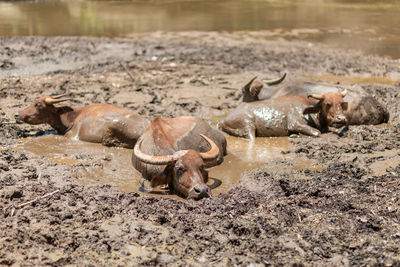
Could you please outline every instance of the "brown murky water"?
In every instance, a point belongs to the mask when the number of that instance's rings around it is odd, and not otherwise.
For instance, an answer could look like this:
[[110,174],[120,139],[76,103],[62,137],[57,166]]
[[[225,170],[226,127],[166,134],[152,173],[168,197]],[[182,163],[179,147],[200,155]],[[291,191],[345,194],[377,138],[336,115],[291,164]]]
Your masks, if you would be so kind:
[[32,138],[27,138],[19,139],[19,144],[13,149],[20,150],[25,150],[50,159],[53,162],[58,164],[77,165],[75,177],[85,184],[98,183],[110,183],[125,192],[133,191],[138,189],[137,183],[133,183],[140,180],[140,175],[131,165],[131,156],[132,150],[120,148],[106,147],[100,144],[84,142],[67,138],[59,135],[47,135],[42,137]]
[[301,40],[324,43],[336,47],[357,49],[373,54],[386,55],[396,58],[400,58],[400,6],[397,0],[344,1],[334,0],[313,1],[307,0],[299,1],[293,0],[271,1],[248,0],[206,1],[178,1],[70,1],[0,2],[0,36],[22,36],[26,35],[49,36],[111,36],[128,37],[141,32],[164,31],[244,31],[244,39],[247,31],[264,31],[267,38],[280,38]]
[[[106,147],[99,144],[90,143],[69,139],[62,136],[54,135],[47,135],[42,137],[18,139],[19,143],[14,148],[14,150],[22,150],[31,152],[49,159],[53,162],[59,164],[74,165],[74,176],[84,184],[106,183],[112,185],[125,192],[139,191],[143,193],[143,188],[141,188],[141,175],[131,166],[131,156],[132,150],[120,148]],[[289,138],[285,137],[273,138],[257,138],[252,141],[245,139],[227,136],[228,146],[228,154],[224,159],[223,164],[209,169],[210,184],[214,195],[228,192],[231,187],[238,183],[241,175],[244,171],[256,168],[264,165],[273,160],[287,159],[289,157],[280,152],[291,150],[291,144]],[[312,160],[294,159],[293,170],[298,170],[306,168],[314,169]],[[165,191],[157,189],[154,193],[162,196]]]

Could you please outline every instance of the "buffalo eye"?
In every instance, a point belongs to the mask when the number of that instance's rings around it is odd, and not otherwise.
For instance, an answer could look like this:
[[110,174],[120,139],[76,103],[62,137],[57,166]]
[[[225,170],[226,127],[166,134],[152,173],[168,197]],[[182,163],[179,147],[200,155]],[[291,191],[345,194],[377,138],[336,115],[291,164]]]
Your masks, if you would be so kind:
[[36,103],[35,106],[36,109],[41,109],[42,107],[43,106],[39,103]]
[[342,104],[341,102],[341,106],[343,110],[347,110],[348,108],[348,103],[347,102],[343,102]]
[[179,167],[178,165],[176,170],[178,174],[180,174],[184,173],[186,169],[185,168],[183,165],[179,165]]

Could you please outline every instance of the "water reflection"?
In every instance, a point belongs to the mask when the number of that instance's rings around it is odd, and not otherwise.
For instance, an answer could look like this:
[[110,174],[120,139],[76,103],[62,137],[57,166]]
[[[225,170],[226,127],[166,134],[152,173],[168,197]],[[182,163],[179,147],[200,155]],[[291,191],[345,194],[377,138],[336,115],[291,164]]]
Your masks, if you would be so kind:
[[397,1],[337,1],[299,1],[291,0],[283,1],[230,0],[226,1],[152,1],[148,2],[114,1],[82,1],[55,2],[51,1],[37,2],[0,2],[0,36],[38,35],[45,36],[130,36],[135,33],[157,31],[189,31],[193,30],[210,31],[266,31],[271,38],[282,37],[288,39],[298,39],[326,43],[337,47],[362,49],[367,52],[400,58],[399,46],[400,42],[400,22],[400,6]]

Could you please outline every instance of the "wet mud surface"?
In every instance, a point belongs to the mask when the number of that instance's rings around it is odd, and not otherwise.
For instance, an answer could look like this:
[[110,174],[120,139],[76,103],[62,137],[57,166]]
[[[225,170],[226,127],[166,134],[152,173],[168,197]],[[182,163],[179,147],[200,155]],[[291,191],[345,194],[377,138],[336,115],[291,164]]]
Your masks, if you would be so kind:
[[[318,266],[323,265],[400,265],[400,126],[399,121],[400,61],[364,55],[353,51],[341,51],[300,42],[269,41],[255,34],[198,33],[142,34],[133,39],[59,38],[1,38],[0,50],[0,265],[30,266],[45,265],[118,265],[123,266],[152,265],[242,265],[257,264]],[[13,114],[41,95],[71,93],[73,106],[102,102],[113,103],[152,118],[158,116],[194,115],[207,119],[213,123],[239,104],[235,97],[235,89],[239,88],[253,75],[273,79],[285,70],[291,75],[312,75],[312,79],[333,82],[336,75],[347,77],[336,79],[342,83],[351,83],[353,77],[384,77],[377,79],[362,79],[361,86],[387,106],[391,117],[388,124],[373,126],[352,126],[314,138],[302,136],[277,141],[278,145],[260,149],[260,140],[251,144],[239,139],[228,141],[232,148],[220,170],[210,170],[223,185],[231,184],[211,198],[198,201],[185,201],[177,197],[144,194],[137,190],[137,178],[129,178],[129,168],[122,170],[130,151],[89,145],[74,151],[62,137],[51,136],[50,127],[45,125],[34,126],[14,123]],[[229,160],[248,160],[250,168],[242,173],[229,174]],[[41,148],[39,142],[55,145]],[[226,183],[235,174],[238,179]],[[113,180],[103,178],[106,176],[117,178]]]

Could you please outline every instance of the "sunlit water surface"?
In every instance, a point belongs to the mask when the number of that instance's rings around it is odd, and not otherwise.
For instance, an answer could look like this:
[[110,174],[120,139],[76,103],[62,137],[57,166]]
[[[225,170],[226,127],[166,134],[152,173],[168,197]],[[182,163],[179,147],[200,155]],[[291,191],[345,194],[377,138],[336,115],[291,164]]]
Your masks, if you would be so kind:
[[368,53],[390,56],[394,58],[400,58],[400,3],[396,0],[345,1],[325,0],[320,1],[312,0],[284,0],[280,1],[240,0],[229,0],[227,1],[70,1],[0,2],[0,36],[23,36],[27,35],[48,36],[105,36],[132,37],[135,33],[161,31],[266,31],[268,38],[280,38],[301,40],[324,43],[334,47],[358,49]]

